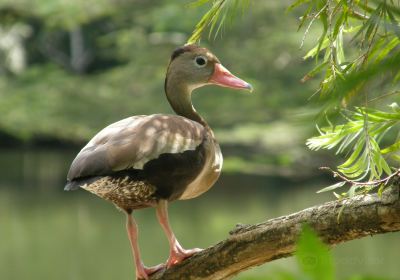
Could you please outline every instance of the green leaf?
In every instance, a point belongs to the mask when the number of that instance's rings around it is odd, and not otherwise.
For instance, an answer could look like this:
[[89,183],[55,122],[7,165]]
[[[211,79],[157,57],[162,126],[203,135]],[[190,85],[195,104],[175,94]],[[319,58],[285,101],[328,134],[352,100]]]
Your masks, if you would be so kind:
[[[237,11],[242,7],[242,11],[249,6],[249,0],[213,0],[211,7],[207,12],[196,25],[196,26],[191,36],[188,40],[188,43],[195,43],[199,41],[203,32],[209,27],[209,38],[213,32],[214,34],[214,40],[225,25],[227,18],[233,18]],[[196,6],[202,5],[210,1],[201,0],[193,3]]]
[[364,147],[364,145],[365,141],[362,139],[360,139],[355,146],[355,148],[353,152],[350,156],[345,162],[340,165],[340,168],[346,168],[354,164],[354,163],[359,156]]
[[329,186],[317,191],[317,193],[320,193],[334,190],[341,187],[345,185],[347,183],[344,181],[340,182],[339,182]]
[[382,194],[386,186],[385,184],[381,184],[379,188],[377,193],[380,198],[382,197]]
[[380,163],[383,169],[387,175],[391,175],[392,174],[392,170],[390,168],[386,160],[382,157],[381,156],[381,161]]
[[327,247],[318,237],[312,229],[308,226],[303,226],[302,232],[297,244],[296,257],[298,264],[303,272],[313,280],[334,280],[335,278],[334,270],[333,259]]
[[381,150],[382,155],[383,154],[387,154],[392,152],[399,151],[400,149],[400,140],[395,143],[389,146],[384,149]]
[[335,192],[333,192],[334,196],[338,199],[342,199],[344,197],[342,195]]
[[[324,38],[324,39],[322,43],[323,44],[319,44],[313,48],[309,51],[308,52],[303,58],[304,59],[315,57],[320,51],[328,47],[330,42],[328,38]],[[326,61],[325,63],[327,63]]]
[[343,24],[345,20],[345,17],[344,13],[341,13],[341,14],[337,20],[335,24],[334,29],[332,36],[332,38],[336,38],[340,30],[343,30],[344,24]]
[[301,80],[301,82],[305,82],[312,78],[321,71],[325,68],[328,63],[329,62],[324,62],[319,64],[304,76]]
[[340,27],[339,31],[338,35],[337,35],[335,43],[336,49],[336,58],[339,65],[345,62],[345,57],[343,45],[343,35],[342,30]]
[[391,26],[390,26],[393,30],[395,34],[396,34],[399,39],[400,37],[400,28],[399,23],[396,19],[392,12],[392,10],[390,6],[388,5],[386,5],[386,13],[388,16],[390,20],[391,24]]
[[356,191],[358,187],[357,185],[352,185],[349,190],[348,193],[348,197],[351,198],[353,197],[357,194]]
[[290,5],[287,9],[287,11],[290,11],[297,7],[306,3],[308,3],[312,0],[296,0],[295,2]]
[[400,156],[395,154],[390,157],[395,160],[400,162]]
[[196,1],[195,1],[191,3],[189,3],[189,6],[192,7],[198,7],[204,5],[212,0],[198,0]]
[[207,27],[211,26],[211,31],[213,27],[217,23],[222,10],[227,0],[215,0],[212,5],[210,9],[201,19],[197,24],[191,36],[188,40],[188,43],[195,43],[200,40],[201,35]]
[[[309,6],[303,14],[304,15],[300,18],[301,20],[298,27],[298,31],[299,31],[307,20],[312,10],[313,6],[311,3]],[[306,30],[304,35],[303,36],[303,41],[305,37],[308,31],[309,30]],[[314,20],[312,20],[309,25],[309,27],[312,25],[313,21]]]
[[400,44],[400,41],[398,37],[396,37],[391,40],[392,41],[387,42],[387,40],[383,38],[381,39],[382,45],[379,45],[375,48],[377,49],[376,52],[380,52],[374,57],[374,53],[371,50],[371,56],[372,58],[373,56],[375,60],[375,63],[380,61],[386,58],[389,53]]
[[[323,31],[318,41],[319,41],[315,57],[318,61],[318,56],[322,48],[322,46],[324,42],[327,37],[329,23],[328,22],[327,7],[326,3],[321,9],[319,12],[320,16],[320,20],[323,26]],[[330,51],[330,49],[327,50]],[[325,1],[320,1],[323,2]],[[321,4],[322,6],[322,3]]]

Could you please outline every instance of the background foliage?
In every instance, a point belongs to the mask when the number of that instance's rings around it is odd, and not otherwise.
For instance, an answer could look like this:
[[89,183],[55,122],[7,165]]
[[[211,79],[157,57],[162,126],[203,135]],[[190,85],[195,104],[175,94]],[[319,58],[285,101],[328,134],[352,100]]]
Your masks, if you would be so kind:
[[[175,47],[184,44],[194,25],[193,19],[199,18],[204,9],[185,8],[185,13],[171,1],[163,1],[159,4],[144,4],[148,1],[124,1],[104,0],[96,4],[96,9],[92,10],[93,5],[79,1],[41,1],[30,9],[33,3],[23,1],[18,5],[9,3],[0,10],[4,32],[15,37],[14,47],[23,48],[24,52],[18,59],[25,61],[18,72],[12,68],[13,61],[8,49],[1,49],[5,57],[0,84],[2,117],[0,121],[0,130],[20,139],[30,140],[41,136],[75,141],[85,140],[107,123],[128,115],[155,112],[171,112],[164,98],[163,85],[165,70],[170,54]],[[284,71],[289,65],[304,72],[307,66],[303,64],[287,50],[279,51],[278,39],[295,51],[297,47],[298,36],[294,33],[290,37],[275,31],[267,25],[256,26],[256,19],[263,19],[266,9],[275,4],[265,3],[252,12],[254,17],[238,24],[235,32],[224,37],[224,45],[203,42],[222,58],[235,54],[236,59],[226,65],[235,73],[254,82],[259,93],[251,98],[238,94],[234,100],[222,90],[213,88],[216,93],[210,99],[206,93],[200,98],[195,98],[195,105],[206,115],[209,122],[215,126],[226,127],[242,121],[263,123],[284,113],[285,108],[278,108],[278,104],[288,93],[283,91],[282,85],[296,73]],[[295,107],[306,96],[303,89],[294,84],[289,90],[292,97],[286,108]],[[281,16],[277,15],[268,18],[271,23],[279,20]],[[248,52],[256,54],[257,59],[247,59]],[[246,32],[250,29],[254,35],[249,39]],[[25,37],[17,26],[24,26]],[[265,47],[263,52],[257,51],[260,44]],[[239,38],[245,37],[247,41],[239,43]],[[266,65],[263,61],[271,61],[271,65]],[[28,108],[41,108],[34,111]],[[233,104],[242,104],[239,108]],[[219,107],[211,106],[219,103]],[[139,4],[141,9],[135,9]],[[178,28],[174,22],[179,22]]]

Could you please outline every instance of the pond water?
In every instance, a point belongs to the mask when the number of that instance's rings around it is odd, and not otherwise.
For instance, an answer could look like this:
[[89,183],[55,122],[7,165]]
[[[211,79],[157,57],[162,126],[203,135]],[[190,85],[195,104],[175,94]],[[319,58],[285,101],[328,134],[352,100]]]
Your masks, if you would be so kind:
[[[0,151],[0,279],[9,280],[86,280],[133,279],[134,274],[130,252],[124,224],[126,218],[110,204],[85,191],[67,192],[62,191],[67,170],[77,150],[64,150],[10,149]],[[296,211],[332,199],[330,194],[316,194],[315,191],[327,184],[323,178],[311,178],[300,181],[262,176],[253,176],[241,174],[224,174],[212,190],[198,198],[188,201],[174,202],[170,208],[170,217],[173,228],[178,238],[185,247],[207,247],[225,238],[236,223],[254,223]],[[378,275],[387,279],[400,279],[398,264],[400,253],[399,233],[395,233],[361,239],[337,246],[333,250],[339,280],[352,275]],[[140,244],[144,260],[147,265],[153,265],[165,261],[168,255],[168,243],[157,221],[153,209],[145,209],[133,213],[139,225],[140,235]],[[269,263],[241,274],[235,279],[274,279],[277,271],[297,271],[296,263],[293,257]]]

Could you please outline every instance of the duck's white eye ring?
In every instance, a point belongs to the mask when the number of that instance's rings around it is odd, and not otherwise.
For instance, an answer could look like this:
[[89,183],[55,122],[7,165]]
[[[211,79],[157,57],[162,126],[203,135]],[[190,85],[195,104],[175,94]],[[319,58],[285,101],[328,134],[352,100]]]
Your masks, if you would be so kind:
[[207,58],[203,56],[197,56],[196,58],[195,56],[194,62],[197,67],[205,67],[207,64]]

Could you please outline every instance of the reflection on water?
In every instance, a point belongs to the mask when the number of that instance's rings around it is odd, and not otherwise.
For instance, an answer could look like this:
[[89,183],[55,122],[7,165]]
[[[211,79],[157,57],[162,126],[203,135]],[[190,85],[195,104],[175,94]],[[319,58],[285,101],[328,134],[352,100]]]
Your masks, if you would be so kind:
[[[111,205],[84,191],[62,192],[65,174],[76,151],[1,151],[0,167],[0,279],[15,280],[29,279],[86,280],[133,279],[133,268],[127,239],[124,226],[124,216]],[[172,225],[182,244],[187,247],[207,247],[226,237],[236,223],[254,223],[270,218],[290,213],[330,199],[329,195],[316,195],[315,190],[325,183],[315,181],[299,182],[267,177],[242,175],[223,175],[217,185],[207,193],[194,200],[178,202],[171,205],[170,212]],[[394,279],[398,278],[397,265],[400,254],[399,234],[388,234],[362,239],[338,246],[333,250],[340,277],[358,274],[377,274]],[[145,209],[133,213],[139,223],[140,235],[140,243],[144,260],[147,265],[152,265],[166,260],[168,255],[168,243],[156,221],[154,209]],[[296,265],[292,257],[284,260],[279,260],[241,274],[237,279],[269,279],[276,271],[283,270],[297,271]]]

